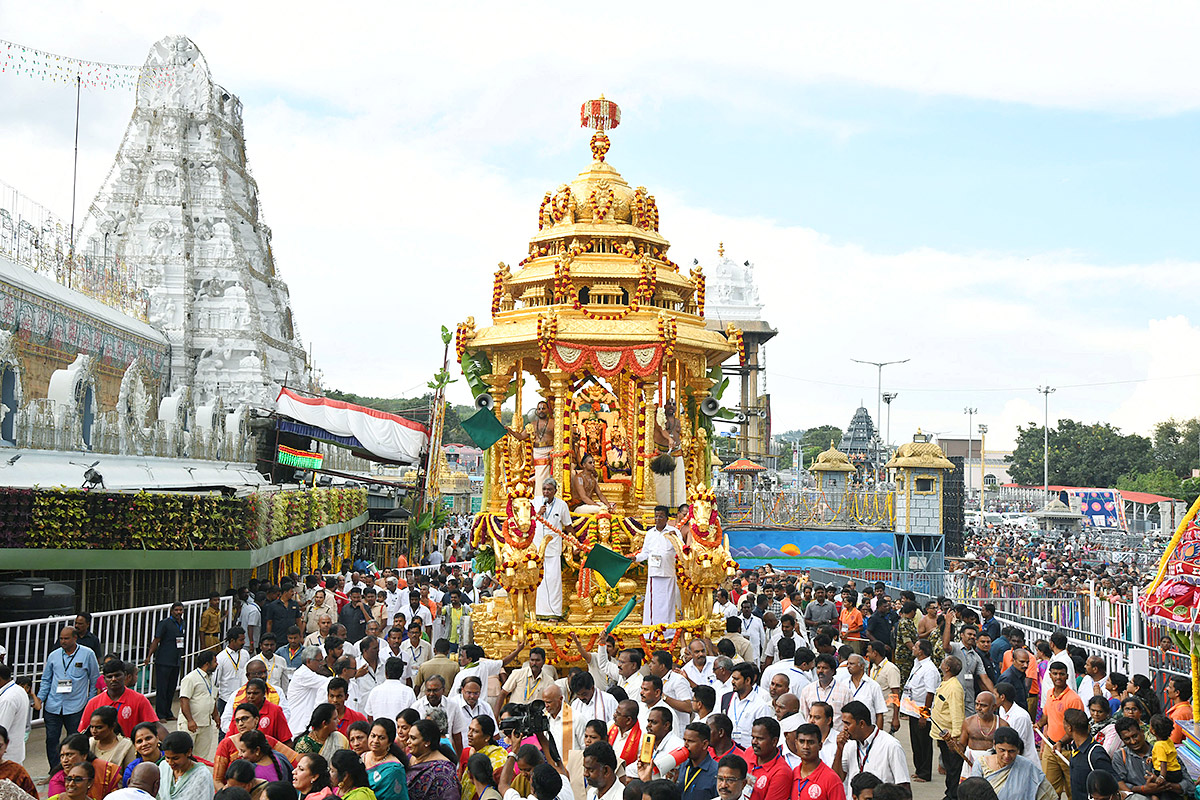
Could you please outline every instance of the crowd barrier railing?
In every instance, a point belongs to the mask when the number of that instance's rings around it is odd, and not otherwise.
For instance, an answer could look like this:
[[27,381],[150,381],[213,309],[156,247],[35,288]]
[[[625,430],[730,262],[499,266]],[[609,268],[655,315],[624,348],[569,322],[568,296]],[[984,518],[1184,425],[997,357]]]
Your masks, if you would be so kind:
[[[102,651],[95,654],[101,667],[107,654],[114,654],[122,660],[140,665],[149,649],[157,624],[168,616],[173,602],[158,605],[93,613],[90,631],[100,640]],[[59,646],[58,637],[63,628],[75,625],[75,615],[0,623],[0,642],[7,651],[7,662],[13,670],[13,677],[31,676],[35,695],[39,690],[47,656]],[[183,602],[186,647],[181,669],[181,676],[194,669],[196,655],[201,651],[199,632],[201,616],[208,603],[207,599]],[[150,698],[157,693],[153,668],[140,668],[135,689]],[[223,633],[230,625],[234,598],[225,596],[220,598]],[[40,723],[40,712],[34,712],[34,721]]]

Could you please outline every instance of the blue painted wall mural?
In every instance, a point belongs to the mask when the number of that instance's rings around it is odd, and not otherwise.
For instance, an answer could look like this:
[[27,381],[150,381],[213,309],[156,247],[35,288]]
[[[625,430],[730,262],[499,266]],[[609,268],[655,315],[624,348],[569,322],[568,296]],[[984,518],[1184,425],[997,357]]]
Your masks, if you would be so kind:
[[828,568],[833,567],[868,569],[891,569],[894,550],[894,535],[890,532],[810,530],[727,530],[732,557],[744,568],[756,567],[768,563],[780,569]]

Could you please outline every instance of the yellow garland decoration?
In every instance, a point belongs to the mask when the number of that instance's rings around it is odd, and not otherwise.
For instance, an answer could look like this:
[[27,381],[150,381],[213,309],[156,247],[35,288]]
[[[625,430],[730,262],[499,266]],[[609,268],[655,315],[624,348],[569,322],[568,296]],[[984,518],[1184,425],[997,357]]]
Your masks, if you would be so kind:
[[[624,636],[635,635],[660,634],[669,629],[691,631],[701,630],[711,622],[710,616],[702,618],[645,626],[646,625],[630,626],[620,625],[613,631]],[[526,623],[526,630],[555,635],[568,635],[573,633],[580,636],[588,636],[601,634],[609,623],[600,623],[592,625],[568,625],[539,621]]]

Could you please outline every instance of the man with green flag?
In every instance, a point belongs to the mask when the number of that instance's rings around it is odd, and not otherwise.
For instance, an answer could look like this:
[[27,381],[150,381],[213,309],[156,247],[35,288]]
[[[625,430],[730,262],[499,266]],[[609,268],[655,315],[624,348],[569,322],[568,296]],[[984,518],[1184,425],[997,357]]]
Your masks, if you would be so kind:
[[634,557],[637,562],[647,561],[647,575],[646,595],[643,605],[643,625],[671,624],[676,621],[680,598],[676,574],[676,549],[672,539],[679,541],[679,531],[668,523],[670,509],[660,504],[654,511],[654,527],[646,532],[642,548]]

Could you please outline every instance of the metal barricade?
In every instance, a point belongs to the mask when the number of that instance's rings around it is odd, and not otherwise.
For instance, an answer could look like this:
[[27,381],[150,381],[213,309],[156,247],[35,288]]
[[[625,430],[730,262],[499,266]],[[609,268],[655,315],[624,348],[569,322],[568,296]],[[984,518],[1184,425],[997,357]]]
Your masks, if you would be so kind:
[[[158,623],[168,616],[172,603],[96,613],[92,615],[91,631],[100,641],[103,651],[95,655],[102,666],[106,655],[112,654],[124,661],[140,664],[148,651]],[[14,678],[29,676],[33,679],[33,692],[38,693],[47,655],[59,647],[58,637],[64,627],[73,626],[76,617],[72,615],[0,624],[0,642],[8,652],[7,663],[12,667]],[[200,651],[199,634],[201,616],[208,603],[207,599],[183,602],[186,637],[186,649],[181,666],[181,676],[193,669],[196,654]],[[153,669],[139,669],[136,690],[151,698],[155,694]],[[234,598],[226,596],[220,598],[222,620],[221,633],[229,628]],[[35,712],[34,721],[40,723],[40,712]]]

